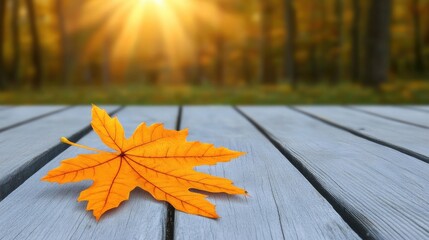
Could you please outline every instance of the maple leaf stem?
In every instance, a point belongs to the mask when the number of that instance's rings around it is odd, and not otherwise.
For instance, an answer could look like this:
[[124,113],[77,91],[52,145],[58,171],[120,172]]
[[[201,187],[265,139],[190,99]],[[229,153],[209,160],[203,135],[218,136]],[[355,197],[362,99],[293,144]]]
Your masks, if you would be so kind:
[[72,146],[73,146],[85,149],[92,151],[98,152],[101,153],[111,153],[106,151],[105,151],[89,147],[82,145],[72,142],[66,138],[65,137],[61,137],[61,142],[68,144]]
[[211,218],[219,218],[215,209],[215,205],[206,200],[206,194],[190,191],[190,188],[207,192],[222,192],[230,194],[249,194],[245,190],[237,187],[228,179],[197,172],[192,168],[201,165],[213,165],[219,162],[227,162],[245,153],[231,150],[224,147],[216,147],[212,144],[195,141],[190,142],[186,140],[188,134],[187,130],[178,131],[165,129],[163,125],[159,123],[148,126],[144,123],[140,124],[130,138],[126,139],[123,127],[116,117],[111,118],[106,111],[93,105],[91,125],[94,131],[110,149],[101,150],[73,142],[65,137],[61,137],[61,142],[76,147],[88,150],[96,153],[86,154],[79,154],[75,157],[62,161],[60,166],[48,172],[41,180],[51,182],[64,183],[85,180],[94,180],[93,184],[79,195],[78,201],[88,201],[87,210],[92,211],[97,221],[106,211],[118,207],[120,203],[129,199],[129,194],[134,188],[139,187],[151,194],[155,199],[168,202],[178,210],[188,213]]

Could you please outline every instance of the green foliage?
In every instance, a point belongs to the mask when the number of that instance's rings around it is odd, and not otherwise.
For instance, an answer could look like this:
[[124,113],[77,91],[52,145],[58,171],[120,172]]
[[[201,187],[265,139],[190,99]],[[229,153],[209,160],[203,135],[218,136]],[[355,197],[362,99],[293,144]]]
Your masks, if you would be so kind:
[[301,85],[296,89],[292,89],[289,85],[246,87],[197,87],[193,86],[171,87],[148,87],[140,85],[121,87],[116,86],[103,88],[93,87],[66,89],[54,87],[35,92],[30,90],[24,91],[14,91],[0,92],[0,103],[5,104],[86,104],[90,103],[105,104],[429,104],[429,81],[413,81],[409,80],[405,82],[397,82],[384,85],[379,92],[353,84],[345,83],[333,86],[328,84],[306,85]]

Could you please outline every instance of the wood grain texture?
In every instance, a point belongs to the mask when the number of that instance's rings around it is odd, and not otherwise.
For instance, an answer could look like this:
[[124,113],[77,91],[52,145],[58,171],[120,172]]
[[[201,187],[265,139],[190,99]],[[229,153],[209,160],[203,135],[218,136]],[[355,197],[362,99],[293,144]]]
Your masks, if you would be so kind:
[[423,128],[429,129],[429,113],[422,112],[402,107],[388,106],[351,106],[352,109],[354,109],[388,119],[390,120],[413,125]]
[[296,107],[300,110],[336,124],[340,126],[345,127],[360,134],[367,136],[378,141],[386,143],[399,150],[416,156],[425,161],[429,162],[429,150],[428,146],[429,138],[429,130],[414,126],[389,120],[367,114],[342,107],[333,106],[321,107],[308,106],[304,107]]
[[[74,107],[58,113],[42,118],[20,126],[0,133],[0,200],[2,199],[33,173],[60,152],[65,149],[66,145],[61,146],[60,139],[61,136],[71,137],[88,127],[91,118],[90,113],[90,107]],[[112,111],[118,107],[111,106],[106,108],[108,111]]]
[[408,105],[410,106],[405,106],[405,107],[416,110],[425,112],[429,112],[429,106],[425,105]]
[[16,106],[18,107],[6,108],[5,106],[4,110],[0,111],[0,131],[1,131],[17,124],[25,122],[37,117],[45,115],[65,108],[65,106]]
[[216,204],[218,213],[222,218],[215,220],[199,217],[176,211],[175,228],[175,239],[358,239],[357,235],[340,217],[331,206],[291,164],[267,139],[244,118],[231,107],[185,107],[183,111],[181,128],[189,128],[190,135],[189,139],[213,143],[217,146],[224,146],[234,150],[247,152],[248,154],[230,162],[208,167],[197,167],[198,170],[214,175],[231,179],[237,186],[245,188],[249,193],[250,197],[236,196],[228,196],[224,194],[209,194],[209,200]]
[[[1,202],[0,203],[0,239],[39,239],[43,240],[56,239],[156,239],[163,239],[166,214],[166,204],[162,202],[157,202],[147,193],[139,189],[134,190],[130,196],[130,200],[123,203],[118,208],[107,212],[97,223],[91,212],[86,212],[86,202],[76,202],[79,193],[90,185],[90,181],[60,185],[39,181],[49,170],[58,166],[61,160],[72,157],[88,151],[72,147],[66,150],[40,170]],[[130,136],[137,125],[143,121],[148,123],[163,122],[167,128],[174,129],[178,111],[178,107],[128,107],[118,112],[118,118],[122,123],[128,136]],[[101,149],[107,149],[95,133],[91,132],[78,143]],[[88,111],[81,114],[90,116]]]
[[[319,182],[321,187],[330,193],[342,207],[367,229],[367,236],[377,239],[429,239],[429,164],[389,148],[361,138],[284,107],[241,107],[240,109],[262,126],[272,138],[278,142]],[[335,111],[331,115],[336,116]]]

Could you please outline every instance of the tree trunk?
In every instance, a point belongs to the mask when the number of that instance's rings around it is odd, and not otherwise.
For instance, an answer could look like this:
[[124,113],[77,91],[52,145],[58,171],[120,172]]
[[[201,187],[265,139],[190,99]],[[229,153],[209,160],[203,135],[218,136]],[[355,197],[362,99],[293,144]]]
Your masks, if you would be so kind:
[[60,71],[61,81],[63,86],[67,86],[70,85],[70,78],[69,74],[70,64],[70,47],[68,42],[68,38],[66,28],[65,15],[63,3],[64,0],[56,0],[56,11],[58,23],[59,37],[61,50],[60,51],[60,56],[61,62]]
[[319,64],[317,53],[317,44],[313,43],[312,43],[309,48],[310,62],[309,60],[310,66],[310,74],[311,82],[319,82],[320,78]]
[[200,86],[200,85],[204,85],[205,81],[204,74],[205,76],[205,70],[202,64],[201,59],[203,55],[203,47],[200,41],[202,40],[197,38],[197,42],[195,44],[195,56],[193,66],[194,64],[194,68],[192,72],[192,80],[194,84]]
[[360,0],[352,0],[352,5],[353,17],[351,29],[351,77],[354,82],[358,82],[360,79],[360,37],[361,39],[360,31],[361,13],[361,9]]
[[202,35],[203,25],[200,23],[197,12],[193,12],[192,19],[194,23],[193,36],[194,42],[193,47],[194,45],[193,57],[187,68],[186,73],[191,84],[197,86],[203,85],[203,79],[204,71],[203,67],[201,63],[201,59],[203,55],[203,40]]
[[296,82],[296,74],[295,69],[296,63],[295,59],[296,39],[296,23],[295,10],[293,0],[284,0],[284,20],[286,36],[285,49],[285,67],[286,75],[285,73],[286,78],[293,87],[295,87],[297,83]]
[[215,62],[215,80],[218,85],[223,85],[225,81],[224,70],[224,36],[223,38],[222,34],[217,34],[215,41],[217,41],[215,43],[217,51]]
[[336,58],[336,62],[334,68],[333,84],[334,83],[338,83],[341,79],[343,76],[343,64],[342,51],[344,40],[343,21],[343,17],[344,7],[343,0],[336,0],[335,3],[336,25],[337,30],[336,33],[337,33],[335,47],[336,49],[335,54]]
[[12,47],[13,51],[12,62],[12,71],[11,80],[13,81],[13,85],[15,85],[15,87],[20,85],[19,66],[20,68],[20,50],[21,52],[20,45],[19,24],[19,6],[20,1],[18,0],[12,0],[12,20],[11,24],[12,36]]
[[252,79],[253,79],[251,67],[250,51],[251,51],[246,42],[245,45],[242,50],[241,59],[241,74],[244,82],[249,85],[252,84]]
[[260,52],[261,56],[260,77],[260,82],[268,84],[272,84],[277,82],[276,81],[274,67],[271,52],[272,48],[271,44],[272,44],[271,34],[272,24],[271,20],[273,12],[273,8],[271,0],[261,0],[261,29]]
[[109,32],[107,37],[106,38],[103,43],[102,56],[102,86],[106,86],[110,85],[111,81],[111,68],[110,70],[111,62],[111,46],[113,45],[111,37],[111,33]]
[[318,15],[319,29],[315,29],[315,31],[319,32],[320,38],[319,42],[314,43],[317,45],[316,52],[318,68],[318,79],[322,82],[326,80],[326,79],[330,77],[328,73],[329,73],[330,69],[329,70],[331,59],[328,57],[329,53],[329,41],[328,36],[330,35],[327,30],[331,29],[328,23],[328,12],[327,10],[328,4],[326,0],[318,0],[316,5],[316,9],[318,9],[317,13],[313,13]]
[[[321,72],[320,68],[323,61],[320,61],[320,49],[321,45],[320,43],[322,28],[320,27],[322,22],[321,19],[321,11],[316,14],[310,14],[309,20],[310,22],[310,30],[314,37],[308,39],[309,60],[308,62],[309,66],[307,67],[310,71],[308,75],[310,79],[312,83],[320,81]],[[320,9],[320,2],[312,2],[310,6],[315,9]]]
[[371,1],[369,10],[367,26],[366,45],[365,77],[364,81],[365,85],[371,86],[377,89],[379,89],[381,83],[386,82],[388,78],[389,69],[390,47],[390,28],[392,9],[392,0],[377,0],[375,1]]
[[4,41],[5,37],[4,34],[5,26],[4,28],[5,23],[6,5],[6,0],[0,0],[0,89],[4,89],[6,86],[6,76],[4,62]]
[[[424,48],[425,48],[429,47],[429,24],[425,24],[425,26],[423,32],[423,42]],[[425,13],[429,11],[429,2],[427,3],[426,3],[424,8],[423,8]],[[427,53],[425,56],[427,57]]]
[[217,31],[215,34],[215,44],[217,53],[216,56],[214,70],[215,80],[216,84],[221,85],[225,84],[225,68],[224,64],[225,58],[225,39],[223,31],[222,33],[223,25],[223,13],[225,10],[225,1],[223,0],[218,0],[217,5],[218,3],[218,22]]
[[29,16],[30,32],[32,40],[32,60],[34,67],[34,74],[32,78],[31,84],[33,89],[36,90],[40,89],[42,85],[42,62],[40,48],[40,44],[39,37],[37,29],[36,17],[34,5],[33,0],[25,0]]
[[421,29],[421,22],[420,17],[421,17],[419,9],[419,0],[412,0],[411,13],[412,13],[413,23],[414,46],[414,65],[416,73],[420,73],[424,72],[424,62],[422,42]]

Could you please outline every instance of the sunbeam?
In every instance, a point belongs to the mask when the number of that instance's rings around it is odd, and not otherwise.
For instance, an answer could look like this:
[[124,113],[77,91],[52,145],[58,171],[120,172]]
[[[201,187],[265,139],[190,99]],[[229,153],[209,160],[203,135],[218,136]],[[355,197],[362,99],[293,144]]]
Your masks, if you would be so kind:
[[93,54],[99,46],[108,43],[112,57],[119,60],[120,63],[126,67],[128,61],[138,52],[138,57],[150,59],[162,57],[165,61],[169,68],[174,68],[189,61],[192,57],[194,52],[193,43],[194,26],[195,22],[206,22],[209,24],[213,23],[214,14],[201,14],[201,12],[206,12],[213,13],[214,6],[210,3],[197,3],[192,0],[130,0],[126,1],[120,0],[105,1],[99,0],[94,0],[86,3],[80,25],[82,27],[92,26],[98,29],[91,37],[86,45],[86,54]]

